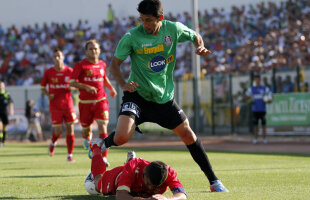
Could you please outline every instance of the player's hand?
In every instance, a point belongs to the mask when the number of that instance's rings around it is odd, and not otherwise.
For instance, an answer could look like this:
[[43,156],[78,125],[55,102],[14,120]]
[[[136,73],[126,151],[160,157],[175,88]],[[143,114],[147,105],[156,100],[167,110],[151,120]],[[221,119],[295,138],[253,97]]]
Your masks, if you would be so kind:
[[54,94],[49,94],[48,97],[49,100],[52,100],[54,98]]
[[153,196],[149,199],[152,200],[168,200],[168,198],[160,194],[155,194],[157,195],[151,195]]
[[195,52],[197,55],[204,56],[208,56],[206,55],[213,53],[211,51],[202,46],[198,46],[200,47],[197,47]]
[[110,91],[110,95],[113,99],[117,94],[117,92],[113,87]]
[[132,81],[128,83],[127,83],[122,87],[123,91],[126,91],[133,92],[137,89],[135,88],[139,86],[138,83],[136,83]]
[[92,94],[97,94],[97,88],[96,88],[92,86],[87,86],[86,89],[86,91]]

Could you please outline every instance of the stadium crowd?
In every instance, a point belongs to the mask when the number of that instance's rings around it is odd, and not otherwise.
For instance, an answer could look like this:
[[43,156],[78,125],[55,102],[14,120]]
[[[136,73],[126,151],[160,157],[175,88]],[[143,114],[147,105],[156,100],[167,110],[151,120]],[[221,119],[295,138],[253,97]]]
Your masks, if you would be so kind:
[[[306,0],[289,0],[279,4],[262,2],[256,5],[242,6],[238,7],[233,6],[229,12],[222,9],[213,8],[211,11],[205,10],[199,13],[200,32],[207,46],[213,53],[207,57],[201,57],[202,74],[214,74],[231,72],[243,74],[253,71],[264,71],[275,68],[279,71],[289,70],[299,66],[310,66],[310,2]],[[57,47],[63,49],[65,56],[65,63],[72,68],[76,62],[82,59],[84,52],[83,48],[86,41],[92,38],[101,41],[102,51],[100,58],[110,63],[118,41],[125,32],[139,23],[139,19],[132,16],[120,19],[114,16],[113,21],[103,21],[97,28],[91,27],[87,20],[79,20],[77,25],[61,23],[45,23],[41,26],[37,24],[18,28],[13,25],[5,30],[0,24],[0,78],[8,85],[30,85],[40,83],[44,71],[52,65],[52,58],[53,50]],[[182,43],[178,48],[175,74],[176,78],[182,77],[186,74],[191,74],[190,43]],[[165,18],[174,21],[179,21],[190,27],[192,26],[191,15],[185,11],[184,13],[175,15],[166,12]],[[130,68],[129,59],[121,66],[125,76],[129,75]]]

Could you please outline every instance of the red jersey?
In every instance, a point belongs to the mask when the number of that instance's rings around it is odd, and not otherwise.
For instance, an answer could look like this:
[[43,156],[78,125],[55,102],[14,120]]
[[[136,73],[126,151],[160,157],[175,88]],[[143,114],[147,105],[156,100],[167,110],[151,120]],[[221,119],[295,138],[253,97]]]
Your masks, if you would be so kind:
[[[104,176],[109,177],[113,177],[114,181],[110,181],[103,177],[102,179],[102,184],[98,184],[103,187],[101,187],[101,191],[104,195],[106,191],[109,194],[115,194],[117,190],[125,190],[134,196],[149,197],[155,194],[163,194],[167,190],[168,186],[172,192],[176,188],[184,188],[180,182],[177,177],[175,170],[168,166],[168,174],[167,178],[164,183],[159,186],[153,190],[148,190],[144,183],[143,178],[143,172],[145,168],[150,162],[140,158],[136,158],[131,160],[126,164],[124,166],[113,169],[105,172]],[[105,181],[111,182],[114,184],[106,184]]]
[[97,65],[89,62],[87,59],[83,59],[83,60],[77,63],[74,67],[73,73],[71,77],[71,79],[73,79],[80,83],[81,83],[92,86],[98,89],[96,94],[92,94],[83,89],[80,89],[80,94],[79,96],[80,100],[97,100],[106,97],[106,94],[104,88],[104,81],[106,77],[106,63],[100,59]]
[[49,93],[54,95],[54,97],[50,102],[50,110],[53,111],[61,111],[59,112],[66,111],[74,111],[73,99],[72,98],[71,92],[69,89],[69,81],[73,71],[73,69],[67,66],[65,66],[63,70],[59,71],[58,71],[53,67],[50,68],[45,71],[43,78],[41,82],[41,87],[46,87],[47,84]]

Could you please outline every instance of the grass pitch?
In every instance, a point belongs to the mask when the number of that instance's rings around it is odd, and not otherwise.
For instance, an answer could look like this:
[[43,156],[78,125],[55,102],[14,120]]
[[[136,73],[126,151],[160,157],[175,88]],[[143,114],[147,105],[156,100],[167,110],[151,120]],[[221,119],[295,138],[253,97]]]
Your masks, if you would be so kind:
[[[207,152],[216,174],[230,191],[229,193],[211,193],[209,189],[209,183],[199,168],[193,161],[190,155],[187,151],[177,150],[140,149],[135,149],[137,156],[149,160],[161,160],[172,166],[178,173],[179,178],[187,191],[188,199],[194,200],[215,199],[234,199],[238,200],[243,199],[302,199],[310,199],[310,154],[261,154],[229,152]],[[7,144],[4,148],[0,148],[0,199],[27,199],[56,199],[61,200],[114,199],[114,196],[96,197],[88,195],[84,187],[83,183],[86,176],[90,171],[90,160],[87,156],[87,152],[81,148],[76,147],[74,153],[74,158],[77,162],[71,163],[66,162],[66,147],[57,145],[54,157],[47,156],[47,146],[32,144]],[[109,153],[109,161],[113,167],[123,164],[126,159],[127,152],[134,149],[122,148],[113,148]],[[166,194],[171,194],[169,190]]]

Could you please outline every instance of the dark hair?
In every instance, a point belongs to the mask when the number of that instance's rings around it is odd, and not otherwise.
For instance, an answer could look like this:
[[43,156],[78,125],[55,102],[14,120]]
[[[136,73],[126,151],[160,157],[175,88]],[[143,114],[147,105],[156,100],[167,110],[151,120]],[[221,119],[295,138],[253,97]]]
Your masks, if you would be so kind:
[[53,51],[53,53],[55,53],[59,51],[60,52],[61,52],[63,51],[59,48],[55,48]]
[[31,101],[33,100],[28,100],[26,101],[26,105],[25,114],[26,118],[30,119],[32,117],[33,113],[32,114],[33,105],[31,105]]
[[146,167],[145,172],[145,176],[150,179],[150,181],[154,186],[158,186],[162,184],[166,179],[168,174],[168,169],[166,164],[160,161],[153,161]]
[[253,78],[260,78],[260,75],[259,74],[255,74]]
[[161,2],[159,1],[161,0],[143,0],[138,4],[138,8],[137,9],[139,13],[146,15],[151,15],[157,18],[159,18],[163,13],[163,7]]
[[100,49],[100,44],[96,39],[93,39],[86,41],[85,48],[86,51],[87,49],[89,44],[92,43],[98,44],[98,45]]

